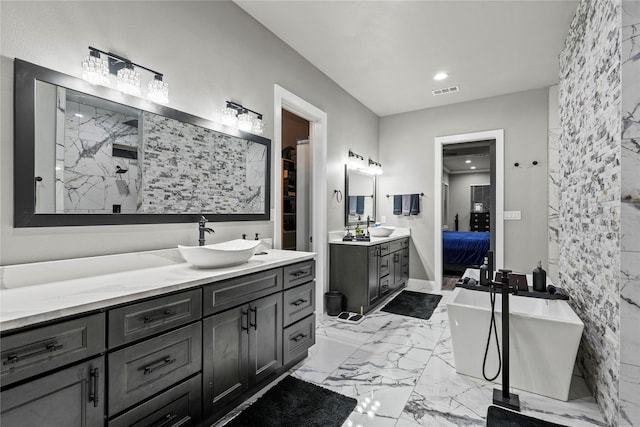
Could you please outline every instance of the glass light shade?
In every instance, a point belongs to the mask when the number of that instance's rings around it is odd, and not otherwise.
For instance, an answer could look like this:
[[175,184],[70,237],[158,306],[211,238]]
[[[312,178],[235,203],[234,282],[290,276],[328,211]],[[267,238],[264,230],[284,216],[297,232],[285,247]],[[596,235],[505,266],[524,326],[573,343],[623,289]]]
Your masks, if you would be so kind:
[[82,78],[91,84],[96,85],[109,85],[109,70],[108,61],[97,56],[89,55],[81,61],[82,69]]
[[237,125],[239,130],[243,131],[248,132],[252,129],[252,123],[253,121],[251,117],[248,113],[245,113],[238,115],[238,120]]
[[367,168],[367,166],[365,163],[364,159],[360,156],[354,153],[350,154],[347,161],[347,165],[349,169],[358,170],[363,170]]
[[161,80],[155,78],[148,83],[148,93],[147,95],[148,99],[154,102],[161,103],[165,104],[169,102],[168,91],[168,84]]
[[237,112],[235,109],[228,107],[222,109],[221,114],[222,112],[222,123],[227,126],[232,126],[232,127],[236,126],[237,122]]
[[124,67],[117,72],[117,86],[118,90],[131,95],[139,96],[141,92],[141,78],[139,73],[133,69]]
[[262,135],[264,132],[265,128],[265,124],[263,120],[259,118],[257,118],[253,120],[252,125],[252,133],[258,135]]

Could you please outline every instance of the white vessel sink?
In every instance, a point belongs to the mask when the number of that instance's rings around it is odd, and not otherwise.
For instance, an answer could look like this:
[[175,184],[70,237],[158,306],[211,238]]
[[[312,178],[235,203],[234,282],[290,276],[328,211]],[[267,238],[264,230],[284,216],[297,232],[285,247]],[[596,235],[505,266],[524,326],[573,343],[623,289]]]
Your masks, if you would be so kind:
[[395,227],[393,226],[380,226],[376,227],[369,227],[369,232],[371,236],[376,237],[387,237],[391,235],[395,229]]
[[261,244],[261,240],[251,240],[237,239],[220,243],[201,246],[188,246],[178,245],[178,249],[186,261],[192,265],[199,268],[217,268],[241,264],[247,262],[253,255],[258,246]]

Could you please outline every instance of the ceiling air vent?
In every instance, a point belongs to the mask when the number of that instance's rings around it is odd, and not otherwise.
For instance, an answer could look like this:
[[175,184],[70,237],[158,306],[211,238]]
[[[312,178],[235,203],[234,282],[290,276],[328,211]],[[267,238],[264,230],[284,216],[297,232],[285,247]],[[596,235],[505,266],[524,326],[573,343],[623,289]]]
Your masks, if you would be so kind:
[[434,90],[432,92],[434,96],[457,92],[460,90],[458,85],[450,87]]

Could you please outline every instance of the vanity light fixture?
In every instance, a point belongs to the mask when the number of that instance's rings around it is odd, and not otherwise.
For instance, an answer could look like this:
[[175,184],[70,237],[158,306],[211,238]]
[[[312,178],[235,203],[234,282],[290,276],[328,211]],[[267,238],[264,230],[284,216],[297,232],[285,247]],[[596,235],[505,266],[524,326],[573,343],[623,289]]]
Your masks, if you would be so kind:
[[[82,78],[91,84],[107,86],[110,86],[109,74],[113,74],[117,76],[117,89],[130,95],[141,96],[141,76],[137,69],[143,69],[149,72],[154,76],[147,86],[147,98],[153,102],[162,103],[168,103],[168,84],[163,81],[163,74],[135,63],[119,55],[109,52],[105,52],[96,48],[89,46],[89,55],[82,60]],[[104,60],[101,55],[108,57]]]
[[369,158],[368,163],[368,168],[369,172],[373,175],[379,175],[383,174],[382,164],[373,160]]
[[91,84],[96,85],[108,85],[109,81],[109,67],[107,59],[101,58],[100,51],[90,47],[89,55],[84,58],[81,63],[82,69],[82,78]]
[[[237,103],[230,101],[226,101],[226,107],[222,109],[222,123],[228,126],[235,127],[242,131],[260,135],[264,133],[265,125],[262,114],[247,108]],[[255,117],[251,117],[253,113]]]
[[353,152],[353,151],[349,150],[348,153],[347,165],[349,169],[356,170],[361,170],[366,168],[367,166],[365,163],[363,156],[360,155]]
[[470,164],[471,162],[471,160],[466,160],[465,162],[466,164]]

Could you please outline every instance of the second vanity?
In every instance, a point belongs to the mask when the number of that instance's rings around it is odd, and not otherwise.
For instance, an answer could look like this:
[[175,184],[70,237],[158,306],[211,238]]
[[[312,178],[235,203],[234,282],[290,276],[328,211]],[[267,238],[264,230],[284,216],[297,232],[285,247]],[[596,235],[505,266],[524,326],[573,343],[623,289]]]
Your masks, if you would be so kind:
[[409,242],[410,230],[398,228],[388,237],[371,237],[371,241],[342,241],[342,236],[337,235],[330,238],[330,290],[341,292],[344,296],[343,309],[350,312],[365,313],[375,308],[388,294],[405,286],[409,276]]
[[[315,341],[315,264],[314,253],[268,250],[266,255],[255,255],[246,264],[212,270],[196,269],[183,262],[156,260],[152,263],[167,265],[10,288],[11,276],[17,276],[14,266],[3,267],[0,328],[2,332],[1,399],[2,421],[8,425],[175,426],[210,424],[305,357]],[[33,264],[30,271],[42,276],[53,275],[72,265],[53,262]]]

